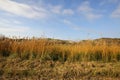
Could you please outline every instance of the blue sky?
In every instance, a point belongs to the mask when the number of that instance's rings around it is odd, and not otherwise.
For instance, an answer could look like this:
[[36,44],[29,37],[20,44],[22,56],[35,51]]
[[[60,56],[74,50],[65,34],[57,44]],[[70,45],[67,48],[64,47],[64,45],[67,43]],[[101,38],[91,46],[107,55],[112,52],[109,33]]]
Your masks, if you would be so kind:
[[0,0],[0,34],[2,34],[8,36],[13,36],[30,37],[34,36],[39,37],[43,36],[45,37],[61,39],[77,40],[86,39],[93,39],[103,37],[120,38],[120,0]]

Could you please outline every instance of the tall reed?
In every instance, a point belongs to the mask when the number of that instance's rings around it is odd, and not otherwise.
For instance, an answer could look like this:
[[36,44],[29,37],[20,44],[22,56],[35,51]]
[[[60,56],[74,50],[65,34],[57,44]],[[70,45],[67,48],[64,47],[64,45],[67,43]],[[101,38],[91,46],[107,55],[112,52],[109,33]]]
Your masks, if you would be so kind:
[[41,38],[37,39],[36,38],[30,39],[11,39],[5,38],[7,39],[0,40],[0,56],[3,57],[11,57],[12,55],[12,58],[16,57],[20,57],[22,59],[31,59],[38,58],[44,60],[62,61],[64,62],[65,61],[106,61],[104,62],[113,61],[120,61],[120,43],[116,41],[116,42],[114,41],[108,42],[104,40],[94,41],[96,40],[86,40],[88,41],[74,43],[64,42],[56,40],[50,40],[45,38]]

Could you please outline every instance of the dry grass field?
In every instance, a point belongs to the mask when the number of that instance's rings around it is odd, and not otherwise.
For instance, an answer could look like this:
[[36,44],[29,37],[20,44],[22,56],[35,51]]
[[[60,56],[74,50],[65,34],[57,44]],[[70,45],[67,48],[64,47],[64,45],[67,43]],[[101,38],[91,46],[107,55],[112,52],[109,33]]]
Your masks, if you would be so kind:
[[0,80],[120,80],[120,0],[0,0]]
[[99,62],[92,62],[94,61],[88,62],[64,62],[64,63],[57,61],[42,61],[38,59],[30,60],[23,60],[16,58],[18,59],[1,59],[0,66],[0,80],[119,80],[120,78],[120,63],[118,62],[111,62],[107,63]]
[[60,40],[52,39],[41,38],[37,39],[38,38],[28,39],[17,39],[1,38],[0,41],[0,80],[119,80],[120,78],[120,39],[102,39],[90,40],[86,40],[78,42],[72,42]]

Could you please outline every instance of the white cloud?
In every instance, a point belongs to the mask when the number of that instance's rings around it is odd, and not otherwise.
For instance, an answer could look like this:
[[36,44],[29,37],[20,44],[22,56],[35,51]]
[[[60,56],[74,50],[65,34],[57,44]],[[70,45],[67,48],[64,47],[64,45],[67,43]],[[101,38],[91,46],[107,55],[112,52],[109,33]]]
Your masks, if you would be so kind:
[[79,11],[84,12],[92,12],[94,10],[90,7],[90,3],[87,1],[86,1],[82,3],[78,8]]
[[86,18],[90,20],[92,20],[97,19],[102,17],[102,15],[101,14],[97,14],[89,13],[90,14],[85,14]]
[[24,32],[29,30],[29,27],[17,26],[16,27],[10,26],[3,26],[1,27],[0,28],[0,32],[2,33],[15,32]]
[[73,15],[74,13],[75,12],[71,9],[64,9],[63,12],[63,14],[68,15]]
[[120,5],[112,12],[111,17],[116,18],[120,18]]
[[3,23],[7,24],[12,22],[10,20],[1,18],[0,20],[0,24],[5,24]]
[[16,15],[29,18],[43,18],[47,17],[47,10],[41,7],[39,8],[25,4],[20,3],[12,1],[13,0],[0,0],[0,10],[2,10]]
[[51,13],[52,12],[56,14],[61,14],[62,6],[60,5],[56,5],[58,6],[50,6]]
[[8,25],[4,25],[0,26],[0,34],[2,34],[9,37],[11,36],[12,38],[13,36],[20,37],[18,36],[23,37],[24,37],[30,34],[31,29],[29,27],[25,26],[15,26],[11,25],[7,26]]
[[[0,21],[0,33],[6,33],[13,32],[11,33],[18,32],[25,32],[30,30],[30,28],[25,26],[20,25],[22,24],[22,22],[15,20],[11,19],[7,19],[1,18]],[[18,25],[19,23],[19,27]]]
[[22,22],[15,20],[13,20],[13,23],[18,24],[22,24]]
[[72,22],[68,20],[64,19],[63,21],[64,23],[69,25],[73,23]]
[[50,11],[55,14],[64,15],[73,15],[74,13],[75,12],[71,9],[64,9],[62,5],[52,6],[51,4],[50,9]]
[[85,16],[88,20],[92,20],[97,19],[102,17],[102,15],[100,14],[95,13],[95,9],[94,9],[91,7],[89,2],[87,1],[83,2],[78,8],[78,12],[82,15]]
[[32,30],[28,27],[23,26],[19,26],[11,27],[13,26],[9,27],[11,26],[7,27],[3,26],[4,27],[0,27],[0,34],[2,34],[6,36],[12,36],[10,37],[17,36],[15,37],[21,36],[19,37],[24,37],[30,34],[30,30]]
[[0,24],[9,24],[7,25],[14,24],[22,24],[22,22],[18,20],[12,19],[7,19],[1,18],[0,20]]

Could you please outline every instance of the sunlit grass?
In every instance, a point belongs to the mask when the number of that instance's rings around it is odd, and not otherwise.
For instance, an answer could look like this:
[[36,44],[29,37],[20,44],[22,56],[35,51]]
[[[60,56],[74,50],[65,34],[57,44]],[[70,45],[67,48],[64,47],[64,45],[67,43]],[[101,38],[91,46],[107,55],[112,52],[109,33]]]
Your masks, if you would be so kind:
[[119,43],[113,41],[109,42],[109,43],[103,40],[96,41],[90,40],[84,41],[86,42],[69,43],[70,42],[66,43],[59,42],[56,40],[51,40],[44,38],[37,39],[33,38],[34,39],[5,39],[0,41],[0,56],[3,57],[19,57],[23,59],[34,59],[36,58],[44,60],[63,61],[61,62],[70,61],[102,61],[106,62],[115,61],[119,61],[120,59],[120,47]]

